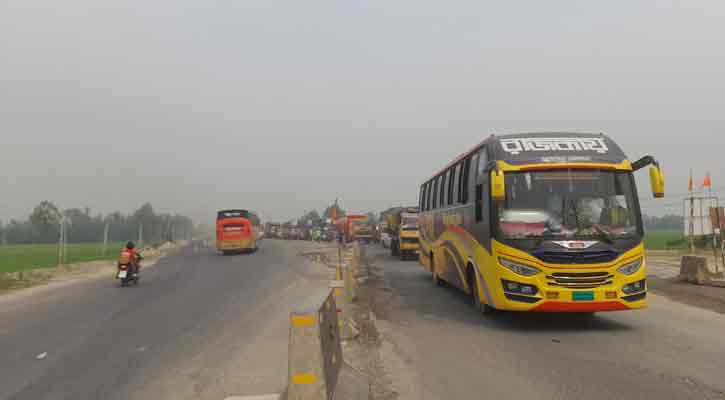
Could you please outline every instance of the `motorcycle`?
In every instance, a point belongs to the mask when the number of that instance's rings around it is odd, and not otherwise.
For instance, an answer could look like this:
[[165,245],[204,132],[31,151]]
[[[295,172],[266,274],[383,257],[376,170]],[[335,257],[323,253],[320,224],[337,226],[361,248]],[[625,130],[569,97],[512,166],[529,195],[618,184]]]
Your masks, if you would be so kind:
[[143,258],[139,253],[136,263],[137,265],[137,270],[133,272],[133,266],[129,263],[119,263],[117,269],[116,278],[120,280],[120,286],[123,287],[128,286],[131,282],[135,285],[139,284],[140,276],[139,270],[140,268],[140,263]]

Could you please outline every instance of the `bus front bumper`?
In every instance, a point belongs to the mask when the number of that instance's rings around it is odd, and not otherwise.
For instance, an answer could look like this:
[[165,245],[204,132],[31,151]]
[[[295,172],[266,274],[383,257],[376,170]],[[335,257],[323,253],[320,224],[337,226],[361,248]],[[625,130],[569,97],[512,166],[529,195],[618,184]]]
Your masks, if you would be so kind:
[[535,294],[524,294],[516,290],[508,290],[507,286],[518,287],[527,286],[527,283],[508,281],[502,278],[497,308],[515,311],[550,312],[596,312],[641,309],[647,306],[646,298],[647,294],[645,278],[632,283],[640,285],[641,289],[628,293],[623,293],[621,289],[611,286],[592,289],[573,289],[547,286],[539,287]]

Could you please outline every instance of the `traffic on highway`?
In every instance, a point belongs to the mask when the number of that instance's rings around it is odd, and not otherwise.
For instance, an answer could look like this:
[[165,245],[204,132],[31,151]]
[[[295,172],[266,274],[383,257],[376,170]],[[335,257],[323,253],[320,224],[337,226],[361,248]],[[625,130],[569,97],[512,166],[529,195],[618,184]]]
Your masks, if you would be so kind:
[[725,400],[725,203],[723,179],[725,64],[725,2],[698,0],[687,2],[436,2],[432,1],[298,2],[195,2],[6,0],[0,4],[0,341],[0,400],[333,400],[582,399]]

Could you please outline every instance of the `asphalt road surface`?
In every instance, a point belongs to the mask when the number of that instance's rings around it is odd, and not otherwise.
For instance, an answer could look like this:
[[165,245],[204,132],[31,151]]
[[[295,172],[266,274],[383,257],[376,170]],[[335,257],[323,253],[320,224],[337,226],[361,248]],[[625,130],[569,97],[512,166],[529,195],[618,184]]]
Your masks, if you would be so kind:
[[305,273],[306,263],[296,254],[302,243],[287,243],[267,239],[256,254],[218,257],[212,249],[185,249],[145,271],[138,287],[119,288],[113,277],[93,279],[36,293],[11,295],[0,298],[0,399],[74,399],[222,399],[230,395],[251,395],[281,392],[286,382],[288,329],[288,315],[292,307],[314,300],[325,288],[325,282]]
[[481,316],[471,307],[467,296],[451,288],[435,287],[429,274],[415,262],[401,262],[389,256],[378,247],[372,246],[367,253],[384,275],[387,293],[393,293],[389,303],[378,310],[377,326],[384,341],[386,363],[400,399],[566,399],[725,399],[725,315],[677,303],[656,295],[650,296],[650,308],[640,311],[595,314],[592,318],[569,315],[499,313],[491,317]]

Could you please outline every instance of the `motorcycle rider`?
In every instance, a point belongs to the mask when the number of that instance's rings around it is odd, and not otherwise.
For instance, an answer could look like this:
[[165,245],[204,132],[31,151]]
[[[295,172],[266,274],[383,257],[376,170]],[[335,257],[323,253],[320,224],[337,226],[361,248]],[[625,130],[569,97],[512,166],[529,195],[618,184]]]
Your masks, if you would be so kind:
[[135,245],[133,241],[128,241],[126,245],[122,251],[119,260],[119,265],[130,265],[134,275],[138,275],[140,268],[139,262],[141,257],[139,253],[135,249]]

